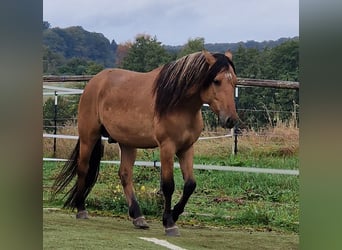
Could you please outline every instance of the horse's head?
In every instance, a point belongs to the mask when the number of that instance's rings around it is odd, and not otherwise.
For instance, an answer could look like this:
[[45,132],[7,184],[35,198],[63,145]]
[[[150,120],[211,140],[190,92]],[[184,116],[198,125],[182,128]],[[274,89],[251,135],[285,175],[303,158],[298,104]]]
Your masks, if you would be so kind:
[[237,123],[238,117],[236,110],[234,97],[235,87],[237,83],[237,78],[235,74],[235,70],[232,61],[232,55],[229,51],[224,54],[212,54],[206,51],[203,51],[206,61],[209,65],[209,69],[206,81],[205,87],[201,92],[201,96],[202,102],[208,104],[214,113],[218,115],[221,126],[227,128],[231,128]]

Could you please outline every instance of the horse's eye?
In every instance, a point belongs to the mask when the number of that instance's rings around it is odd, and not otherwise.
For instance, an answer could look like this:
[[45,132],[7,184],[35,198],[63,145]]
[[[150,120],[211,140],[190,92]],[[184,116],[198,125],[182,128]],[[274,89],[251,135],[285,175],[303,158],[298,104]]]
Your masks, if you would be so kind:
[[220,85],[221,83],[221,81],[216,79],[214,79],[213,82],[215,85]]

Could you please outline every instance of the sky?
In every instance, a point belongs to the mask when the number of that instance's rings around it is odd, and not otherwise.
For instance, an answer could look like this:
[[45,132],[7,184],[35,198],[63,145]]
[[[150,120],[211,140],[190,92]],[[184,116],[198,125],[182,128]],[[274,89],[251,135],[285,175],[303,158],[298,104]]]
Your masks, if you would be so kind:
[[43,20],[49,22],[52,27],[66,28],[72,26],[81,26],[87,31],[101,33],[112,42],[113,39],[117,43],[133,42],[137,34],[148,34],[155,38],[164,45],[185,45],[189,39],[204,38],[205,43],[229,43],[252,40],[259,41],[276,40],[282,37],[290,37],[299,36],[299,0],[176,0],[43,0]]

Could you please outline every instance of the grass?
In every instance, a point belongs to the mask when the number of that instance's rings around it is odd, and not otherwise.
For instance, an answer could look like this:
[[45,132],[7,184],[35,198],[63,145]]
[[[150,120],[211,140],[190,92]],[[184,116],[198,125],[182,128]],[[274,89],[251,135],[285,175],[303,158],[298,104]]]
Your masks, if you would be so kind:
[[[298,248],[299,214],[299,176],[293,176],[201,170],[194,170],[197,182],[196,190],[189,200],[184,213],[179,217],[178,225],[189,230],[189,234],[185,233],[186,237],[193,237],[193,242],[198,241],[204,229],[214,228],[210,235],[202,234],[206,237],[211,237],[226,248],[238,249],[239,242],[244,242],[242,249],[248,249],[253,247],[247,239],[251,231],[253,236],[268,237],[260,240],[267,242],[261,249],[294,249]],[[243,131],[243,135],[238,137],[238,155],[232,155],[232,138],[226,138],[211,140],[203,140],[196,142],[194,163],[199,164],[260,167],[264,168],[297,169],[299,165],[298,154],[299,149],[297,128],[286,126],[280,126],[262,131]],[[98,181],[87,199],[87,205],[90,212],[95,218],[95,229],[89,229],[89,235],[90,239],[106,237],[107,246],[123,239],[123,235],[119,232],[117,238],[109,233],[105,236],[95,233],[97,225],[106,224],[105,228],[100,230],[113,230],[110,225],[100,221],[116,216],[115,221],[124,218],[123,227],[130,226],[130,234],[135,234],[131,227],[131,223],[127,219],[127,207],[119,179],[117,174],[118,166],[102,163]],[[146,217],[156,225],[158,236],[162,231],[160,219],[162,211],[162,197],[158,194],[159,188],[159,168],[147,167],[134,167],[134,183],[138,200]],[[60,236],[67,245],[68,240],[64,240],[70,236],[65,234],[81,224],[69,218],[68,210],[63,210],[63,214],[44,213],[44,240]],[[44,162],[43,169],[43,207],[62,207],[63,200],[58,199],[51,202],[49,193],[53,178],[61,169],[62,163]],[[76,142],[72,140],[63,140],[57,139],[57,157],[68,158]],[[138,150],[137,160],[148,161],[159,160],[159,149]],[[176,169],[174,174],[176,187],[173,197],[173,206],[181,196],[183,182],[180,169]],[[119,149],[117,144],[106,144],[104,159],[111,160],[119,160]],[[44,139],[44,157],[52,156],[52,139]],[[194,248],[190,243],[184,243],[183,247],[188,249],[199,249],[213,246],[211,241],[207,242],[203,241]],[[123,240],[123,244],[132,243],[132,247],[143,246],[151,243],[142,243],[135,238]],[[64,134],[77,134],[76,130],[71,126],[58,133]],[[224,130],[216,133],[203,132],[203,136],[225,134]],[[288,239],[279,245],[272,245],[270,239],[280,243],[282,237]],[[247,233],[247,238],[242,237],[234,238],[239,234]],[[76,231],[73,238],[82,237]],[[234,240],[226,242],[227,235]],[[56,221],[49,217],[57,215]],[[214,249],[223,249],[218,244]],[[88,237],[88,230],[84,238]],[[226,232],[225,236],[220,232]],[[154,249],[149,245],[148,249]]]
[[164,236],[164,232],[160,221],[154,220],[149,220],[150,230],[140,230],[134,229],[131,223],[125,218],[115,217],[93,216],[88,220],[75,220],[74,214],[58,211],[53,211],[45,209],[43,213],[43,249],[164,249],[159,246],[149,242],[138,239],[141,237],[156,238],[162,240],[166,240],[170,243],[189,250],[194,249],[245,249],[298,249],[299,245],[299,237],[295,234],[281,234],[277,232],[262,232],[247,230],[237,230],[229,228],[207,227],[180,225],[180,229],[181,237],[168,237]]
[[[200,170],[194,170],[197,181],[197,187],[186,207],[185,212],[180,219],[180,223],[187,225],[193,225],[200,226],[207,225],[229,227],[248,227],[257,230],[298,232],[299,228],[298,177],[278,175],[227,172]],[[108,215],[112,214],[121,215],[127,215],[127,206],[117,174],[118,166],[102,164],[98,181],[87,200],[87,208],[100,215]],[[160,218],[162,210],[162,197],[158,196],[159,184],[159,169],[147,167],[135,167],[134,182],[138,200],[145,215],[156,219]],[[57,173],[62,164],[50,163],[44,163],[44,203],[45,207],[53,206],[62,207],[61,200],[49,201],[49,187],[52,183],[51,177]],[[176,188],[173,198],[173,205],[180,199],[183,183],[182,176],[179,169],[174,169]]]

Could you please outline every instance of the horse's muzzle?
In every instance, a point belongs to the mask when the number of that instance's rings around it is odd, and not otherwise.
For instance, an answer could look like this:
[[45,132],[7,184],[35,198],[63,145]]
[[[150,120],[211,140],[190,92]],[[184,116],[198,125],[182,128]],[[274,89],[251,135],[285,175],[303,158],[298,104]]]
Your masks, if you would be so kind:
[[223,128],[227,128],[229,129],[234,127],[238,120],[232,117],[220,117],[220,119],[219,117],[220,123]]

